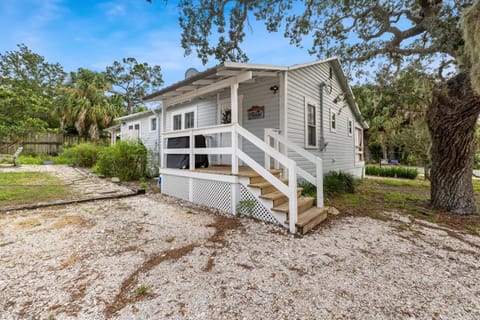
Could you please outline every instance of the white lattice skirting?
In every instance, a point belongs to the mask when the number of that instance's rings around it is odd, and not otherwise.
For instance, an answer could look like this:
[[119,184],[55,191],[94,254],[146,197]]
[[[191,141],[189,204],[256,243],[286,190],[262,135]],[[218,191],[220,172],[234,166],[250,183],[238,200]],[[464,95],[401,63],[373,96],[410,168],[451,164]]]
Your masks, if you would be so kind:
[[[257,219],[274,223],[279,223],[269,210],[244,186],[238,183],[221,182],[212,180],[184,177],[172,175],[162,175],[162,193],[189,201],[193,203],[210,207],[232,214],[238,213],[256,218]],[[233,203],[233,194],[237,189],[236,203]]]

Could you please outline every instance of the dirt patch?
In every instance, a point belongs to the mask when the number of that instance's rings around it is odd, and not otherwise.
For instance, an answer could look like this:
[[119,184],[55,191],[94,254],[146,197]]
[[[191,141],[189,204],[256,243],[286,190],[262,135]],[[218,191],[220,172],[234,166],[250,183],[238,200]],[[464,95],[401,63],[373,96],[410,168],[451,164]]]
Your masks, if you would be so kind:
[[90,220],[88,220],[79,216],[66,216],[59,218],[59,219],[47,228],[50,229],[50,230],[73,226],[84,227],[91,227],[95,224]]
[[37,218],[25,218],[15,223],[14,230],[16,231],[38,227],[42,225],[41,220]]

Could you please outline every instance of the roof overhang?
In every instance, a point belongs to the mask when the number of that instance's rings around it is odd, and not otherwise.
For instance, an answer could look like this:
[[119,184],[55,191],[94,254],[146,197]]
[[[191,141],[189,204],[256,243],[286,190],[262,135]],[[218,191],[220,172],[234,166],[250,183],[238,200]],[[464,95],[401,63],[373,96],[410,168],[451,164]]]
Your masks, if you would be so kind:
[[285,67],[231,62],[224,62],[214,67],[210,68],[191,77],[183,80],[145,97],[144,102],[162,101],[164,106],[169,106],[187,101],[203,95],[220,91],[229,86],[235,83],[239,83],[253,81],[257,78],[262,77],[275,77],[281,72],[289,69]]
[[155,110],[149,110],[141,112],[140,112],[116,118],[116,120],[124,121],[126,120],[130,120],[142,117],[149,115],[153,115],[155,114]]

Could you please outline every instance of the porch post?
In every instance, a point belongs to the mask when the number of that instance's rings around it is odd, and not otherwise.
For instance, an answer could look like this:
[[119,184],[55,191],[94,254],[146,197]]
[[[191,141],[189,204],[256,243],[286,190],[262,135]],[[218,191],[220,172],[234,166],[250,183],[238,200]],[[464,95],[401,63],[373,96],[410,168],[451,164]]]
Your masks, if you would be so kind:
[[161,113],[162,117],[160,135],[160,166],[161,168],[165,168],[166,166],[164,150],[166,147],[166,143],[164,138],[164,134],[166,131],[166,125],[167,119],[166,114],[167,104],[164,100],[165,104],[162,107]]
[[316,160],[316,177],[317,197],[317,206],[318,208],[322,208],[324,207],[323,188],[323,162],[321,158],[317,157]]
[[[235,128],[235,125],[238,125],[238,86],[239,88],[238,82],[231,84],[231,122],[234,128]],[[232,131],[232,154],[231,158],[232,168],[232,174],[238,174],[238,159],[237,155],[238,143],[238,136],[236,130],[234,129]]]

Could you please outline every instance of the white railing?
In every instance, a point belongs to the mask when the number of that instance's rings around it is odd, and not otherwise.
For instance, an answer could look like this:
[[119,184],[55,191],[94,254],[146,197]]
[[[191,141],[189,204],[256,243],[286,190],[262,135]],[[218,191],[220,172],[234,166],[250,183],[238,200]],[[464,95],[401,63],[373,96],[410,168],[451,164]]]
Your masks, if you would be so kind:
[[[194,170],[195,166],[194,160],[196,154],[226,154],[231,155],[232,174],[238,173],[239,160],[242,161],[261,176],[278,190],[288,197],[289,201],[289,229],[291,233],[296,233],[296,224],[298,220],[297,213],[297,171],[298,169],[295,162],[270,146],[247,130],[237,124],[227,124],[223,125],[175,131],[162,133],[162,138],[164,142],[169,138],[189,136],[189,148],[167,148],[165,142],[162,149],[164,157],[168,154],[189,154],[190,170]],[[280,164],[288,171],[288,185],[287,185],[252,158],[241,150],[239,146],[239,137],[253,144],[270,157],[274,158]],[[194,144],[194,137],[197,135],[210,135],[220,133],[231,133],[231,147],[216,147],[196,148]],[[162,162],[166,163],[164,158]]]
[[[265,144],[270,145],[270,139],[273,138],[274,148],[279,151],[279,143],[283,144],[285,153],[288,154],[288,149],[293,151],[310,162],[314,164],[315,170],[315,177],[311,174],[300,167],[296,166],[297,174],[317,187],[317,207],[324,207],[323,190],[323,172],[322,159],[316,156],[302,148],[290,142],[283,136],[279,134],[278,130],[267,128],[264,133]],[[268,169],[272,157],[266,153],[265,156],[265,167]],[[278,167],[277,158],[274,158],[275,162],[275,167]]]

